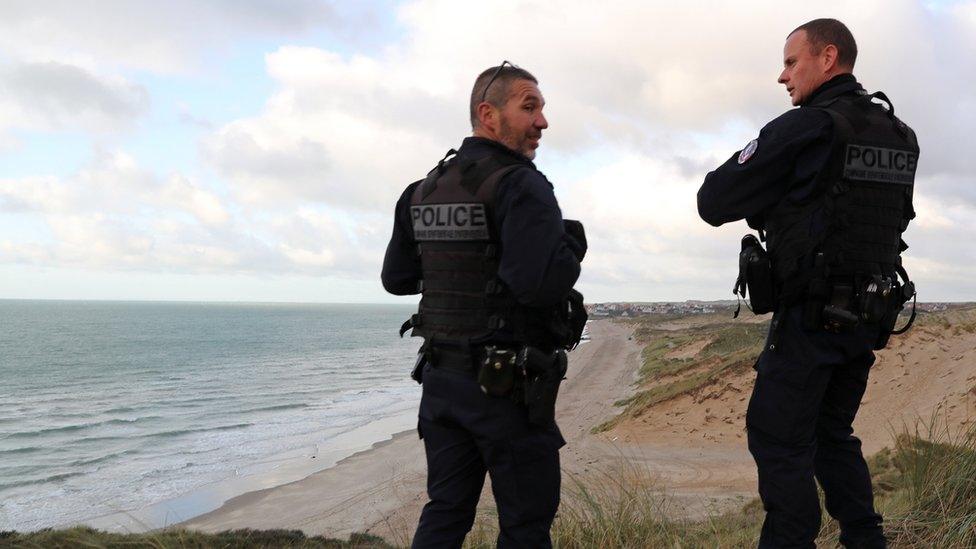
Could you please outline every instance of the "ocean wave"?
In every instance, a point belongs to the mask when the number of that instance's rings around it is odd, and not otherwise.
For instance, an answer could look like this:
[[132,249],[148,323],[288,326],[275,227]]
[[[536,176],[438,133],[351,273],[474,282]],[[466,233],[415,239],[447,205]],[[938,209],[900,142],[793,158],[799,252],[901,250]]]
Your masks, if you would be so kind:
[[305,403],[297,403],[293,404],[288,404],[274,405],[242,410],[239,413],[243,414],[248,413],[272,411],[278,411],[309,408],[309,405]]
[[223,431],[246,428],[255,425],[252,423],[238,423],[240,424],[227,425],[212,427],[206,427],[186,429],[180,429],[148,434],[144,436],[147,438],[169,438],[189,434],[219,431]]
[[34,438],[41,436],[53,434],[66,433],[83,430],[90,427],[90,424],[83,424],[79,425],[72,425],[40,429],[31,431],[25,431],[13,432],[1,438],[4,440],[11,439]]
[[0,490],[47,483],[63,481],[68,479],[85,475],[85,472],[70,472],[51,475],[38,479],[27,479],[6,483],[0,482]]
[[162,416],[143,416],[138,418],[124,419],[118,418],[114,419],[94,422],[47,428],[28,431],[21,431],[8,434],[0,439],[12,439],[35,438],[55,434],[68,433],[105,426],[126,425],[133,425],[142,422],[151,421],[162,419]]
[[4,450],[0,450],[0,455],[17,455],[36,452],[39,451],[50,450],[42,447],[34,446],[28,446],[26,447],[16,448]]
[[96,457],[84,459],[80,459],[70,462],[67,466],[81,466],[97,464],[105,462],[117,457],[137,453],[140,451],[136,449],[130,449],[122,451],[116,452]]
[[219,396],[204,396],[180,400],[172,400],[167,403],[177,407],[199,407],[208,403],[232,399],[238,395],[223,394]]
[[67,444],[72,445],[95,444],[93,443],[101,444],[106,442],[123,441],[133,440],[131,436],[110,435],[108,436],[103,436],[85,437],[73,440],[67,442]]

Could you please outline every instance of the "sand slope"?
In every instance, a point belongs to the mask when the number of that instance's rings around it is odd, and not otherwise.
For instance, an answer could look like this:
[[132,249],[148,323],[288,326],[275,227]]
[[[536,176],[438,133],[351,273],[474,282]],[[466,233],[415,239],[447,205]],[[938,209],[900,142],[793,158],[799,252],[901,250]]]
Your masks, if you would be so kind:
[[[744,431],[745,415],[755,373],[747,368],[678,397],[651,407],[635,418],[624,420],[605,435],[610,438],[616,437],[635,454],[645,453],[647,466],[660,475],[662,485],[685,503],[690,512],[712,504],[730,503],[754,497],[756,478],[754,464],[747,450]],[[892,443],[893,434],[920,419],[929,423],[936,416],[953,430],[976,419],[976,333],[972,330],[976,310],[939,314],[939,321],[922,321],[905,335],[893,337],[888,349],[880,352],[870,374],[868,388],[855,423],[855,434],[862,439],[865,453],[869,455]],[[707,344],[705,340],[690,343],[671,352],[673,358],[691,358]],[[678,463],[659,460],[659,452],[674,456],[670,448],[687,449],[686,459]],[[676,330],[685,329],[702,320],[693,318],[669,324],[665,328]]]

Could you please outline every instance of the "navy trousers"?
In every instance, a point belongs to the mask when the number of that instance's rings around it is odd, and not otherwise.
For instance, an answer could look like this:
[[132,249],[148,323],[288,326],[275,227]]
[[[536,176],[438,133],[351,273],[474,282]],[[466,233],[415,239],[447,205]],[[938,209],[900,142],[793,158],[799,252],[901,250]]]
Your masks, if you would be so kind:
[[807,332],[802,327],[802,306],[795,306],[783,312],[781,329],[775,350],[770,350],[768,342],[757,364],[757,377],[747,414],[748,444],[758,468],[759,490],[766,513],[759,548],[812,548],[821,524],[821,517],[816,480],[824,490],[826,510],[840,523],[842,544],[847,547],[885,547],[881,516],[875,512],[870,475],[861,451],[861,441],[853,435],[852,424],[866,388],[869,370],[875,359],[872,349],[878,328],[860,327],[851,333],[835,334],[823,331]]
[[559,502],[560,485],[559,448],[565,443],[555,423],[544,429],[529,424],[525,407],[507,397],[490,397],[481,391],[474,374],[428,367],[423,372],[423,392],[420,406],[418,430],[424,441],[428,468],[427,489],[429,500],[424,507],[412,544],[412,548],[459,548],[472,526],[486,473],[490,476],[499,519],[498,548],[551,548],[550,530]]

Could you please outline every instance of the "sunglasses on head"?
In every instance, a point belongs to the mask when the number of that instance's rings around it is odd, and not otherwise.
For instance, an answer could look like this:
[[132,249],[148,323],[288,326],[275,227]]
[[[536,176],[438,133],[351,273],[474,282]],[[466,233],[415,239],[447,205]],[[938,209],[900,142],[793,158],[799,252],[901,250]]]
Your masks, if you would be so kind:
[[487,92],[492,84],[499,75],[504,67],[507,65],[515,69],[521,68],[512,63],[504,59],[503,61],[496,69],[492,75],[488,82],[484,88],[481,100],[482,103],[486,101]]

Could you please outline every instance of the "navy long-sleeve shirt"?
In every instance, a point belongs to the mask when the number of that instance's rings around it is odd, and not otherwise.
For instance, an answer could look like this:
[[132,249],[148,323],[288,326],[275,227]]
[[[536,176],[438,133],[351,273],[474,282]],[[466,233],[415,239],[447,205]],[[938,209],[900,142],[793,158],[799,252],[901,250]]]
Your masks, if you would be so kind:
[[[521,304],[532,307],[546,307],[554,305],[564,299],[580,275],[580,258],[585,251],[584,246],[565,232],[562,215],[550,183],[528,158],[492,140],[468,136],[457,151],[458,161],[482,158],[492,154],[508,154],[530,169],[517,169],[505,176],[497,185],[494,218],[501,239],[498,277]],[[418,282],[422,277],[420,261],[413,236],[410,215],[410,198],[419,181],[407,186],[396,204],[393,232],[386,251],[381,276],[385,290],[396,295],[418,294]]]
[[786,197],[802,200],[824,190],[815,188],[817,175],[827,164],[833,137],[833,123],[829,114],[820,109],[807,108],[814,102],[864,90],[851,73],[835,77],[823,84],[798,108],[790,110],[770,122],[760,131],[753,154],[740,163],[741,150],[732,155],[726,162],[706,176],[697,196],[699,213],[702,219],[715,226],[745,218],[751,228],[759,229],[764,227],[764,214]]

